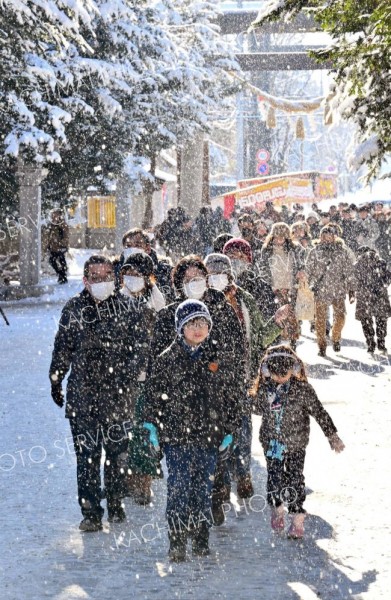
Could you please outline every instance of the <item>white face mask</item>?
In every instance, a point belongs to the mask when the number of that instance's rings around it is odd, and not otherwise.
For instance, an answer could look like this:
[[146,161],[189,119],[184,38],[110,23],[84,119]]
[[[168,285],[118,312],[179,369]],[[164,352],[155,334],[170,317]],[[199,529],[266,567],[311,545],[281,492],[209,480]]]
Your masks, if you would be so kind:
[[137,276],[127,276],[125,274],[123,278],[125,287],[131,292],[137,293],[144,289],[145,285],[145,281],[143,277]]
[[207,288],[206,280],[203,278],[198,278],[200,279],[195,279],[184,285],[184,291],[187,297],[191,299],[198,299],[202,298]]
[[247,268],[248,267],[248,263],[243,261],[239,259],[231,259],[232,269],[234,273],[236,278],[240,276]]
[[213,275],[209,275],[208,280],[209,286],[212,288],[222,291],[229,285],[228,275],[226,274],[211,274]]
[[115,289],[115,281],[108,281],[106,282],[102,282],[98,283],[90,284],[91,290],[93,297],[101,301],[105,300],[111,295],[112,295]]
[[143,250],[140,248],[136,247],[133,247],[129,248],[124,248],[123,253],[124,258],[125,262],[131,255],[137,254],[141,254],[145,256],[147,256],[147,253]]

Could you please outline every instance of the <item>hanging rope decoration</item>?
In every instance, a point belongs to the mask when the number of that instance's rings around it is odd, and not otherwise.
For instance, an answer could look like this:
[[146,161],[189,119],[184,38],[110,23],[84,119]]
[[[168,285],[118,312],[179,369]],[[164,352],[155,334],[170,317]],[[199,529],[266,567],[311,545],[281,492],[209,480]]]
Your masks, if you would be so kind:
[[[324,125],[331,125],[333,121],[331,102],[336,92],[332,87],[327,97],[320,97],[312,99],[298,100],[290,100],[273,96],[261,90],[238,75],[234,72],[229,73],[259,97],[258,100],[265,108],[266,116],[266,124],[269,129],[274,129],[276,126],[276,110],[280,110],[289,116],[293,114],[306,115],[313,117],[314,112],[323,106],[324,108]],[[299,116],[296,122],[295,132],[296,138],[301,140],[305,139],[305,129],[303,116]]]

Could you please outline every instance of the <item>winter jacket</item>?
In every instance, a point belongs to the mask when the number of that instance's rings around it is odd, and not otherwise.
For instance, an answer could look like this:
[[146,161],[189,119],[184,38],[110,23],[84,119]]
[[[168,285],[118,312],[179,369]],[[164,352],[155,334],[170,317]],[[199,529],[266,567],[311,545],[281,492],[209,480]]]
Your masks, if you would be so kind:
[[265,452],[268,448],[271,440],[276,439],[287,447],[287,451],[294,451],[305,449],[309,442],[310,428],[310,415],[314,418],[328,438],[338,431],[337,430],[330,416],[319,400],[312,385],[292,377],[290,381],[290,387],[284,401],[280,433],[276,434],[274,411],[271,410],[268,395],[268,385],[261,381],[257,396],[254,399],[254,412],[263,416],[259,435],[259,439]]
[[80,417],[104,423],[123,420],[132,416],[137,380],[141,372],[146,370],[148,338],[142,310],[138,310],[134,304],[123,296],[115,295],[97,304],[85,288],[81,293],[70,299],[66,304],[61,314],[58,331],[56,335],[49,374],[51,381],[62,382],[70,369],[70,374],[67,382],[66,401],[66,418]]
[[[292,288],[295,286],[297,273],[304,269],[303,249],[300,244],[292,242],[286,252],[290,256],[293,268],[292,273]],[[262,274],[264,280],[270,285],[272,285],[272,273],[270,263],[273,256],[273,245],[272,243],[267,246],[264,245],[261,252],[259,262],[259,269]]]
[[209,337],[197,350],[198,357],[194,359],[179,338],[154,361],[152,373],[145,386],[145,398],[143,416],[143,421],[152,423],[157,427],[161,444],[194,444],[202,447],[217,448],[227,433],[235,433],[240,424],[243,391],[238,384],[231,362],[224,351],[220,352],[219,345],[214,344]]
[[237,303],[242,316],[243,316],[242,328],[247,342],[246,346],[247,350],[247,373],[249,378],[252,379],[256,377],[259,368],[260,360],[265,350],[281,333],[281,329],[272,318],[267,321],[264,319],[252,295],[238,286],[234,286],[237,288],[229,287],[224,291],[227,299],[230,303],[230,296],[233,296]]
[[257,262],[247,269],[239,276],[236,279],[236,284],[252,296],[256,302],[258,308],[264,320],[268,320],[272,318],[276,311],[276,305],[274,292],[269,284],[263,280],[262,276],[257,269]]
[[306,271],[310,288],[314,291],[315,301],[325,302],[330,303],[336,300],[340,300],[344,299],[348,291],[354,290],[354,281],[353,270],[354,256],[351,250],[347,248],[342,239],[338,238],[334,243],[328,244],[321,242],[316,244],[309,254],[306,263]]
[[342,234],[341,236],[347,246],[355,253],[359,246],[358,240],[360,229],[360,225],[358,221],[354,219],[346,219],[341,220],[340,225],[342,229]]
[[367,246],[373,249],[377,248],[376,247],[376,241],[379,236],[379,228],[377,223],[370,214],[364,220],[358,219],[358,236],[357,238],[358,246]]
[[50,223],[47,228],[47,250],[51,252],[66,252],[69,248],[69,226],[64,222],[59,224]]
[[387,318],[391,316],[391,307],[387,289],[391,282],[391,271],[387,270],[387,263],[379,257],[375,251],[369,251],[360,256],[354,266],[354,272],[356,291],[356,308],[355,315],[356,319],[361,320],[370,317]]
[[379,228],[379,236],[376,241],[376,248],[381,258],[387,262],[387,264],[391,264],[391,220],[386,221],[378,221],[377,224]]

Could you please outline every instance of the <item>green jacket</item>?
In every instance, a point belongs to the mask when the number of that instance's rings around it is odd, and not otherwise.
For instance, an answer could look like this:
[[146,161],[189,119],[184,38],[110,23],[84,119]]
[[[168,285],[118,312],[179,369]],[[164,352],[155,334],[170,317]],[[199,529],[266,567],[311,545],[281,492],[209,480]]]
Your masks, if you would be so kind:
[[260,361],[266,349],[281,333],[281,329],[272,318],[267,321],[264,319],[253,296],[238,285],[236,293],[236,298],[241,305],[242,311],[244,315],[246,327],[246,340],[250,342],[248,346],[249,354],[248,358],[249,372],[250,379],[256,378],[258,372]]

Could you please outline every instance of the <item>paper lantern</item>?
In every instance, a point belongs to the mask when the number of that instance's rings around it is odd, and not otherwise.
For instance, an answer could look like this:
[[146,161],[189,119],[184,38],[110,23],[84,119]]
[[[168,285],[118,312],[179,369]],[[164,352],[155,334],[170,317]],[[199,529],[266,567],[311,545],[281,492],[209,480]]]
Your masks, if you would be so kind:
[[299,139],[304,140],[305,138],[305,132],[303,119],[304,118],[300,117],[297,119],[296,126],[296,138]]
[[275,109],[271,106],[270,106],[268,111],[267,120],[267,127],[270,129],[274,129],[276,126],[276,118]]

